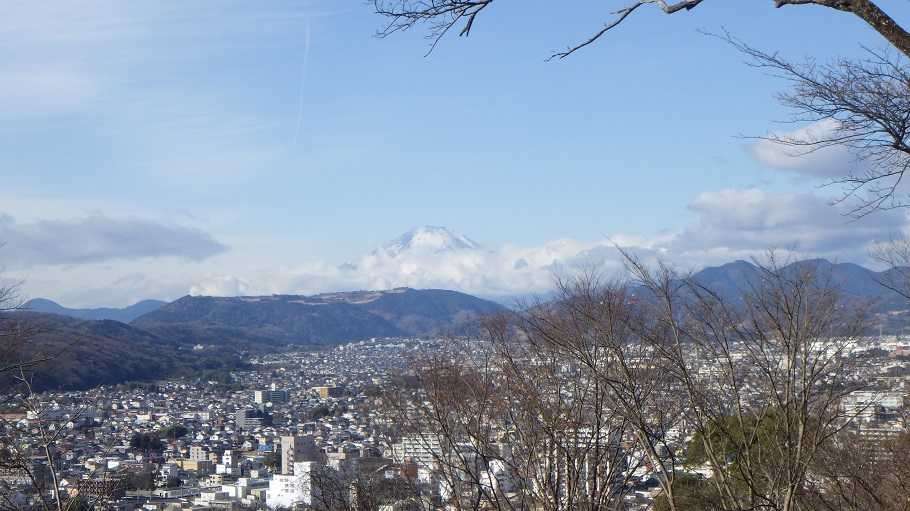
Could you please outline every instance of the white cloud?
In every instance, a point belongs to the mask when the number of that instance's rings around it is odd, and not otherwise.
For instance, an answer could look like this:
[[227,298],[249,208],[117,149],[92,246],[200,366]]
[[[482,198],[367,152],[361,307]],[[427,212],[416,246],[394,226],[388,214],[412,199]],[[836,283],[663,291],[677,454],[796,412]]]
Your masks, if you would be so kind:
[[[748,150],[759,163],[780,170],[816,178],[822,178],[827,181],[843,177],[857,171],[858,164],[845,146],[836,146],[820,148],[814,150],[810,147],[789,145],[762,138],[748,145]],[[783,140],[800,140],[809,141],[823,139],[832,134],[838,123],[833,120],[823,120],[793,131],[779,131],[768,135]]]
[[256,271],[209,273],[206,277],[189,281],[186,288],[193,294],[215,295],[310,294],[333,291],[393,288],[403,286],[418,288],[445,288],[488,297],[505,297],[547,292],[553,288],[554,278],[596,264],[606,273],[620,272],[623,264],[620,246],[647,262],[660,258],[685,269],[695,269],[759,255],[770,248],[792,249],[805,256],[869,264],[867,251],[876,240],[885,240],[891,233],[908,228],[907,215],[901,211],[886,211],[855,221],[836,213],[846,211],[846,206],[831,206],[825,198],[810,194],[770,194],[758,189],[730,189],[700,194],[688,206],[698,217],[697,222],[683,231],[663,234],[651,238],[619,234],[593,241],[559,239],[536,246],[504,245],[494,250],[461,250],[438,253],[431,251],[406,251],[394,257],[381,248],[340,266],[321,260],[291,267],[260,269]]
[[[794,249],[806,256],[868,264],[867,251],[873,242],[908,228],[907,214],[902,211],[882,211],[854,222],[836,213],[846,211],[846,206],[830,206],[826,198],[810,194],[772,194],[753,188],[704,192],[687,205],[698,221],[682,231],[661,233],[655,237],[631,236],[619,233],[591,241],[564,238],[533,246],[504,245],[492,250],[464,250],[436,253],[430,250],[405,251],[394,257],[381,248],[341,265],[321,259],[288,266],[263,262],[263,252],[269,252],[269,239],[231,240],[232,251],[201,230],[133,218],[115,219],[96,214],[73,220],[34,220],[20,225],[8,217],[0,217],[0,233],[9,242],[0,253],[8,266],[34,267],[33,274],[24,276],[30,296],[66,300],[66,306],[125,306],[144,298],[174,299],[185,294],[226,296],[282,294],[314,294],[322,292],[407,287],[451,289],[487,297],[511,297],[551,291],[555,274],[565,275],[596,263],[607,274],[622,270],[622,257],[616,246],[629,250],[647,263],[659,257],[688,270],[757,256],[769,248]],[[174,264],[174,257],[186,262]]]
[[756,188],[703,192],[687,206],[698,215],[698,221],[665,246],[665,251],[695,264],[719,263],[750,256],[772,247],[797,250],[803,254],[860,263],[867,262],[867,250],[875,241],[887,239],[888,234],[906,229],[908,223],[907,214],[901,210],[886,210],[855,220],[849,217],[849,206],[843,203],[831,205],[828,199],[812,194],[798,194],[792,193],[770,194]]
[[262,272],[243,278],[224,275],[209,275],[192,286],[192,294],[210,294],[231,295],[239,291],[245,294],[312,294],[330,291],[386,289],[400,287],[452,289],[477,295],[507,297],[551,290],[555,273],[570,272],[586,264],[612,258],[613,263],[607,262],[603,269],[610,271],[620,268],[617,262],[618,253],[610,240],[586,241],[560,239],[537,246],[504,245],[497,250],[459,250],[438,253],[426,250],[405,251],[394,257],[381,248],[343,265],[336,266],[320,261],[295,267]]
[[[208,275],[191,286],[191,294],[229,295],[234,294],[312,294],[331,291],[374,289],[387,289],[404,286],[419,288],[442,288],[487,295],[509,295],[527,292],[528,288],[541,289],[548,287],[551,282],[552,269],[546,266],[559,258],[549,257],[542,266],[537,253],[551,251],[543,247],[528,249],[511,245],[498,252],[480,250],[466,250],[438,253],[427,251],[406,252],[393,257],[381,249],[363,255],[355,261],[338,266],[322,260],[291,267],[247,273],[244,277],[215,274]],[[516,263],[523,258],[532,263],[523,266]]]
[[243,296],[251,294],[263,294],[261,293],[250,293],[250,286],[243,280],[237,277],[225,276],[210,276],[205,278],[199,283],[190,287],[189,294],[193,295],[212,296]]
[[25,267],[95,263],[121,259],[136,260],[146,258],[173,257],[191,261],[201,261],[227,250],[226,246],[218,242],[209,234],[197,229],[136,218],[112,218],[99,214],[68,220],[38,220],[31,223],[19,224],[11,216],[0,216],[0,235],[7,244],[3,251],[3,260],[11,267]]
[[651,238],[619,234],[596,241],[560,239],[537,246],[505,245],[494,251],[466,250],[439,254],[406,252],[394,258],[380,250],[363,256],[352,264],[339,268],[321,264],[286,272],[284,279],[272,278],[287,283],[281,292],[306,294],[335,289],[382,289],[400,286],[448,288],[486,296],[520,295],[535,292],[544,292],[552,288],[554,274],[570,272],[590,264],[598,264],[608,273],[622,269],[622,257],[616,247],[623,247],[647,261],[658,257],[687,268],[697,268],[755,256],[771,248],[792,249],[804,255],[868,264],[867,251],[875,241],[886,239],[890,233],[907,229],[907,215],[902,211],[885,211],[854,221],[842,214],[849,212],[846,205],[830,205],[827,198],[811,194],[769,194],[757,188],[702,193],[689,204],[689,209],[698,215],[697,223],[680,232],[667,233]]

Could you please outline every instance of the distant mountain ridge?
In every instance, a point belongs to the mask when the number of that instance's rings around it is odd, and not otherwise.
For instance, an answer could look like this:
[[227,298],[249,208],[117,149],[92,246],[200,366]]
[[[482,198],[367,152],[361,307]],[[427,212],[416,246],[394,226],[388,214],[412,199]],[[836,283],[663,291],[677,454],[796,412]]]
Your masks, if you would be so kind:
[[[52,387],[76,388],[135,379],[154,379],[241,367],[246,354],[285,350],[305,350],[373,337],[427,337],[450,333],[470,333],[476,317],[508,311],[503,305],[466,294],[449,290],[399,288],[390,290],[325,293],[311,296],[287,295],[232,297],[187,296],[167,304],[153,300],[140,302],[130,308],[130,315],[145,307],[152,309],[124,324],[117,320],[73,319],[74,314],[94,315],[124,312],[117,309],[68,309],[40,298],[29,302],[33,309],[20,313],[41,325],[42,332],[31,337],[34,349],[64,345],[77,341],[61,367],[46,372]],[[888,271],[877,272],[852,264],[814,260],[796,262],[781,269],[786,272],[799,272],[810,266],[828,274],[843,292],[873,313],[872,327],[884,333],[903,333],[910,324],[910,301],[876,283],[888,277]],[[720,266],[706,268],[692,275],[697,281],[727,297],[755,285],[760,275],[755,264],[737,261]]]
[[462,328],[476,316],[507,310],[499,304],[454,291],[399,288],[387,291],[367,291],[328,293],[313,296],[283,295],[245,297],[199,297],[187,296],[133,320],[130,325],[141,327],[164,325],[191,327],[217,326],[245,331],[255,335],[293,344],[333,345],[353,340],[375,337],[422,337],[436,335],[449,330]]
[[[30,384],[35,391],[54,389],[88,389],[103,384],[116,384],[128,381],[147,381],[185,376],[198,376],[204,371],[228,371],[244,367],[244,363],[238,355],[252,345],[260,349],[269,347],[262,339],[248,341],[246,337],[230,337],[222,332],[216,337],[207,337],[195,331],[184,337],[172,335],[172,332],[138,328],[113,320],[84,320],[59,314],[18,311],[9,314],[17,314],[19,322],[34,329],[29,334],[29,339],[16,354],[21,360],[53,354],[53,358],[35,367],[35,375]],[[16,372],[0,373],[0,385],[8,384]],[[193,349],[194,343],[212,344],[206,349]]]
[[37,388],[88,388],[103,383],[118,383],[131,380],[148,380],[200,374],[205,371],[230,371],[243,366],[245,355],[290,350],[307,350],[375,337],[429,337],[448,333],[463,334],[472,328],[473,320],[480,315],[502,312],[507,310],[499,304],[454,291],[400,288],[392,290],[327,293],[313,296],[281,295],[246,297],[184,297],[150,311],[126,324],[113,320],[88,320],[68,316],[66,312],[85,313],[41,300],[34,302],[35,308],[43,307],[54,312],[19,311],[23,321],[39,326],[39,331],[30,336],[29,349],[53,352],[70,345],[65,354],[42,368]]
[[[871,299],[887,299],[897,294],[878,283],[885,280],[893,269],[880,272],[873,271],[852,263],[832,263],[823,259],[812,259],[793,262],[781,268],[782,272],[793,272],[811,268],[821,275],[828,276],[841,291],[850,295],[861,296]],[[694,274],[694,279],[701,283],[709,286],[720,293],[731,292],[748,288],[756,278],[760,278],[757,266],[750,262],[739,260],[716,267],[708,267]]]
[[55,314],[88,320],[112,320],[127,323],[141,316],[166,305],[168,302],[150,299],[142,300],[133,305],[123,308],[96,308],[74,309],[64,307],[50,300],[39,298],[35,298],[25,303],[23,309],[34,312]]
[[[428,318],[412,312],[389,313],[387,309],[403,309],[402,301],[429,312],[442,296],[448,294],[450,308],[451,303],[461,303],[464,308],[455,311],[438,309],[436,313],[453,317],[461,310],[468,311],[476,307],[488,311],[492,305],[504,310],[503,306],[494,302],[453,291],[400,288],[384,291],[366,291],[332,292],[310,296],[296,295],[277,295],[261,297],[185,297],[171,303],[159,300],[143,300],[131,306],[120,309],[114,308],[75,309],[64,307],[50,300],[38,298],[27,301],[23,309],[33,312],[57,314],[87,320],[112,320],[127,323],[139,320],[139,324],[153,321],[154,315],[144,317],[164,307],[161,318],[164,323],[190,323],[203,321],[218,325],[223,318],[199,316],[193,319],[189,310],[178,313],[179,307],[170,305],[177,302],[212,301],[226,304],[238,301],[246,303],[283,302],[314,306],[345,303],[378,315],[406,334],[425,335],[434,328],[445,326],[448,322],[439,316]],[[830,272],[832,278],[844,293],[870,300],[876,307],[890,310],[903,308],[907,300],[879,284],[894,270],[876,272],[852,263],[832,263],[826,260],[806,260],[792,263],[786,266],[792,269],[805,265],[816,265],[821,272]],[[386,245],[389,250],[408,250],[416,246],[434,250],[455,249],[477,249],[479,245],[470,240],[462,242],[457,234],[445,228],[431,227],[418,227]],[[747,287],[757,268],[753,263],[740,260],[718,266],[705,268],[692,275],[696,280],[711,287],[723,295],[729,295]],[[389,325],[381,325],[389,333],[395,331]],[[407,326],[413,322],[424,326]],[[435,294],[428,302],[422,301]],[[463,297],[457,300],[451,300],[456,296]]]
[[[831,279],[831,285],[835,285],[847,300],[871,313],[873,326],[890,333],[902,333],[905,327],[910,326],[910,300],[887,288],[881,283],[896,275],[899,270],[893,269],[877,272],[852,263],[833,263],[823,259],[812,259],[790,263],[781,268],[782,273],[805,271],[810,268],[820,275]],[[715,267],[708,267],[694,274],[693,278],[701,284],[711,288],[722,296],[728,297],[757,284],[761,276],[755,264],[740,260]]]

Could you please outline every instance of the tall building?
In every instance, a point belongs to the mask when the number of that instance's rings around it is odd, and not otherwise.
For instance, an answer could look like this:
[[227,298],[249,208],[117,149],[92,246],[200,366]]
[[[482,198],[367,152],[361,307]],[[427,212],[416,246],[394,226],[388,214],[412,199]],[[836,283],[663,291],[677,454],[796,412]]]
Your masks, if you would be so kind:
[[285,436],[281,437],[280,447],[281,459],[281,473],[286,475],[292,473],[295,463],[310,461],[315,461],[317,457],[315,438],[311,435],[305,435],[301,436]]
[[274,384],[270,390],[258,390],[254,391],[254,399],[255,403],[259,404],[272,403],[277,405],[280,404],[285,404],[289,402],[289,395],[287,391],[275,389]]
[[401,462],[408,460],[421,468],[434,470],[438,467],[440,458],[444,457],[443,446],[439,438],[434,435],[426,435],[424,436],[406,436],[401,438],[399,442],[393,445],[393,455],[396,461]]
[[235,424],[237,429],[242,431],[244,430],[248,431],[260,426],[270,418],[264,408],[260,407],[256,409],[245,408],[237,410],[235,416]]

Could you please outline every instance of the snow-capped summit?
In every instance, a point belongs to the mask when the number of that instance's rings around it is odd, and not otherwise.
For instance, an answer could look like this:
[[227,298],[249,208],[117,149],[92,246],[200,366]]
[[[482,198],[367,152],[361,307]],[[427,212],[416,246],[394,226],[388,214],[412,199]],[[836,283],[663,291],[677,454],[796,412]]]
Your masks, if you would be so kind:
[[405,251],[412,251],[416,250],[436,253],[468,249],[481,249],[480,245],[466,237],[445,227],[421,226],[413,229],[384,245],[385,252],[393,256]]

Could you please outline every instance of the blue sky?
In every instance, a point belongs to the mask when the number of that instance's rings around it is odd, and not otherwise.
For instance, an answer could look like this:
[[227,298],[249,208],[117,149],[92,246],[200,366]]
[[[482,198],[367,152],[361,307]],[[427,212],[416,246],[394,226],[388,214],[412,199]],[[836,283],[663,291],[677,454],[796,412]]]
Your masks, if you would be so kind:
[[[24,280],[23,293],[72,307],[125,306],[143,298],[174,299],[189,293],[225,295],[316,292],[400,286],[451,288],[491,297],[547,291],[554,271],[594,260],[617,268],[616,243],[648,258],[658,254],[685,268],[699,268],[757,255],[769,247],[793,247],[805,254],[867,265],[870,244],[908,230],[907,211],[880,212],[852,223],[842,215],[849,207],[827,205],[840,189],[818,186],[850,169],[850,157],[834,149],[795,160],[781,148],[739,136],[822,127],[785,123],[790,114],[773,99],[785,83],[743,63],[743,56],[726,43],[699,32],[727,32],[753,46],[793,58],[849,56],[884,44],[877,34],[850,15],[810,5],[774,9],[771,1],[706,2],[692,11],[668,16],[646,5],[603,39],[566,59],[546,62],[551,52],[580,42],[603,25],[622,3],[594,1],[495,3],[479,18],[469,38],[445,36],[431,53],[421,28],[382,39],[372,37],[385,21],[359,0],[230,2],[102,1],[39,1],[6,5],[0,23],[0,229],[3,277]],[[404,262],[373,251],[418,224],[446,226],[484,245],[482,255],[418,256]],[[905,26],[910,24],[910,2],[886,0],[880,4]],[[357,272],[338,269],[344,262],[357,262]]]

